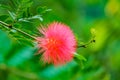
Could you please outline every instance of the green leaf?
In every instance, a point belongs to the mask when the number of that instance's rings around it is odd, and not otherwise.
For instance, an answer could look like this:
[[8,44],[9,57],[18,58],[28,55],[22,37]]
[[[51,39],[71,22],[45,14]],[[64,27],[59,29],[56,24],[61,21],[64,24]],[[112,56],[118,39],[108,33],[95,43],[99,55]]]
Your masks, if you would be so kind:
[[84,63],[84,61],[87,61],[85,57],[77,53],[74,53],[74,60],[78,63],[82,70],[83,69],[85,68]]
[[74,53],[74,57],[79,60],[82,61],[80,60],[84,61],[87,61],[87,59],[83,56],[77,53]]
[[41,15],[34,15],[36,16],[32,16],[31,19],[39,19],[37,20],[43,21],[43,17],[42,19]]
[[10,16],[14,19],[12,20],[18,20],[20,18],[24,17],[28,17],[29,15],[29,9],[33,2],[30,0],[15,0],[11,2],[10,1],[11,5],[9,7],[12,9],[10,10],[9,8],[9,12]]
[[17,21],[29,22],[31,21],[29,20],[38,19],[39,21],[43,21],[43,17],[42,19],[41,15],[36,15],[31,17],[25,18],[21,18]]
[[9,13],[11,18],[14,20],[16,19],[16,14],[13,12],[8,11],[8,13]]
[[39,6],[41,7],[38,7],[37,11],[39,14],[43,14],[52,10],[53,9],[49,9],[45,6],[43,7]]

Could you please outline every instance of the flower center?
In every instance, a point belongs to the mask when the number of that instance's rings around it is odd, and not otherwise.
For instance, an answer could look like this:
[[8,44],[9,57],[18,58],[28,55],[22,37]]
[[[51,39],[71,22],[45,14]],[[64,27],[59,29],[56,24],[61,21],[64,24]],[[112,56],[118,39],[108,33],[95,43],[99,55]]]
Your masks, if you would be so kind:
[[62,43],[61,41],[53,38],[49,39],[47,41],[47,47],[48,49],[52,49],[57,50],[58,48]]

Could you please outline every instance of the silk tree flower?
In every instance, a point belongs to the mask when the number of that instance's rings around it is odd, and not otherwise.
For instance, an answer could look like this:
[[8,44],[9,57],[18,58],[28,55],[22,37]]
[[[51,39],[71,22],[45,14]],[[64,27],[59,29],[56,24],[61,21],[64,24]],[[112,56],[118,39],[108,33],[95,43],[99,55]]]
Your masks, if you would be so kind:
[[55,65],[59,65],[64,64],[72,60],[75,52],[76,50],[76,40],[74,35],[72,31],[67,25],[57,22],[52,22],[54,23],[49,24],[47,28],[43,28],[43,27],[38,30],[44,35],[41,37],[37,37],[36,40],[38,42],[38,46],[40,54],[42,52],[43,52],[42,57],[43,62],[48,63],[53,63]]

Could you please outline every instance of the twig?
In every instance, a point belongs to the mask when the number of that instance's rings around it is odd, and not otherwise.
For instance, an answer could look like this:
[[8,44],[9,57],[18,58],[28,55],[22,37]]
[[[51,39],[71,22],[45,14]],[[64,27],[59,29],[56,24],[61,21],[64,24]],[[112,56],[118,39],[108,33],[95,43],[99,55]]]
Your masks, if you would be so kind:
[[77,48],[84,47],[82,48],[87,48],[88,45],[92,43],[95,43],[95,39],[91,39],[93,40],[89,40],[91,41],[87,43],[79,46],[77,46]]
[[0,21],[0,24],[6,27],[6,28],[13,29],[29,37],[31,37],[31,38],[36,40],[37,39],[33,36],[32,36],[29,34],[21,30],[14,27],[13,26],[2,21]]

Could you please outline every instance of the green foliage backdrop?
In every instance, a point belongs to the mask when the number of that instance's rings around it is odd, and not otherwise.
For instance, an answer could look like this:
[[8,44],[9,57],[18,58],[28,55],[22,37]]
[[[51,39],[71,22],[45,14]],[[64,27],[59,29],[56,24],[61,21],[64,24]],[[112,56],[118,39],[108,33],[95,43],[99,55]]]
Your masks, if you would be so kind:
[[[119,80],[120,78],[120,36],[120,1],[118,0],[0,0],[0,20],[12,25],[16,28],[20,29],[34,36],[39,35],[41,34],[37,32],[37,28],[41,25],[39,24],[47,24],[51,22],[56,21],[62,22],[70,26],[77,38],[79,43],[84,43],[88,42],[91,36],[90,31],[93,27],[96,31],[95,36],[96,34],[95,40],[97,41],[93,44],[91,44],[86,48],[79,48],[76,52],[84,56],[87,60],[85,61],[80,61],[76,62],[75,60],[65,65],[56,67],[51,64],[47,64],[45,66],[41,60],[40,62],[40,55],[33,55],[36,53],[36,49],[37,48],[33,47],[35,43],[33,43],[31,38],[30,38],[19,33],[14,30],[8,29],[9,28],[4,28],[0,24],[0,80]],[[32,41],[33,44],[31,44]]]

